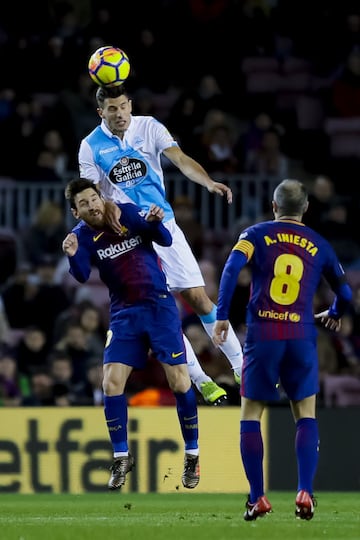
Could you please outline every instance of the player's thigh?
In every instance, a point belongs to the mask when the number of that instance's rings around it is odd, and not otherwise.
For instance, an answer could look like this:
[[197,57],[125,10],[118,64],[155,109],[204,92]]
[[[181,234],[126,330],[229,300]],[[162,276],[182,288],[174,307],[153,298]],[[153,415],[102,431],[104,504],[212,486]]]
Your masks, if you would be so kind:
[[316,393],[310,396],[303,399],[299,401],[290,401],[292,411],[295,422],[302,418],[316,418]]
[[172,296],[168,298],[159,300],[158,304],[151,306],[145,326],[149,339],[151,348],[156,358],[164,364],[175,365],[186,364],[186,353],[181,324],[181,322],[176,304]]
[[241,391],[241,395],[246,398],[258,401],[277,401],[280,397],[277,387],[280,374],[280,363],[285,350],[285,341],[269,340],[267,341],[246,341],[243,350],[244,357],[243,366]]
[[104,351],[104,365],[108,363],[122,363],[137,369],[144,368],[148,356],[149,346],[149,342],[144,330],[142,321],[146,314],[146,310],[141,306],[125,310],[117,317],[116,321],[111,322],[107,335]]
[[165,223],[172,235],[172,245],[167,247],[160,246],[154,242],[154,247],[161,260],[162,267],[167,279],[169,289],[174,292],[194,287],[203,287],[205,283],[199,266],[189,244],[186,239],[184,234],[173,219]]
[[309,338],[311,339],[288,340],[285,357],[281,366],[280,377],[282,385],[286,393],[290,400],[297,401],[316,394],[319,390],[318,363],[317,347],[316,338]]

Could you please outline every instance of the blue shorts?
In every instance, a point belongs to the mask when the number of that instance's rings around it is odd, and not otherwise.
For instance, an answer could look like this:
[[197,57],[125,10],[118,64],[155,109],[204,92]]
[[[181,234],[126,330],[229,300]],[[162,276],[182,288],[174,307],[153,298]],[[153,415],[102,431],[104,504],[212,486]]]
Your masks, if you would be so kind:
[[277,401],[280,397],[277,387],[279,381],[289,400],[298,401],[315,394],[319,391],[317,340],[313,339],[274,340],[262,341],[246,341],[243,350],[244,357],[242,377],[241,396],[258,401]]
[[159,362],[171,365],[186,364],[186,355],[181,324],[177,306],[171,294],[167,298],[161,298],[156,304],[151,302],[141,304],[123,309],[114,321],[110,322],[104,353],[104,363],[122,363],[137,369],[144,369],[150,348]]

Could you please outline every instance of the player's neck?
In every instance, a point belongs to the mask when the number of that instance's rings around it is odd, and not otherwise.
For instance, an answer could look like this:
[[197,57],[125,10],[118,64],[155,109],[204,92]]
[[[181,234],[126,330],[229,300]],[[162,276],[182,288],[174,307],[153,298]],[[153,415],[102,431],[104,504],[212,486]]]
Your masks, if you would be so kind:
[[294,216],[285,216],[281,215],[283,216],[276,216],[276,221],[287,220],[296,221],[301,222],[302,220],[301,216],[298,215]]

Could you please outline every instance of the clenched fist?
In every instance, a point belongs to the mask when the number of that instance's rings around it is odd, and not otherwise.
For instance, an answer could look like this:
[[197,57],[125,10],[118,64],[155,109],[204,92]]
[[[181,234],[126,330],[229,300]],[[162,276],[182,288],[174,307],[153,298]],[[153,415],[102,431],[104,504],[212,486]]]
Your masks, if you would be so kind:
[[62,249],[65,254],[69,256],[74,256],[78,249],[78,241],[77,237],[75,233],[69,233],[63,241],[62,245]]

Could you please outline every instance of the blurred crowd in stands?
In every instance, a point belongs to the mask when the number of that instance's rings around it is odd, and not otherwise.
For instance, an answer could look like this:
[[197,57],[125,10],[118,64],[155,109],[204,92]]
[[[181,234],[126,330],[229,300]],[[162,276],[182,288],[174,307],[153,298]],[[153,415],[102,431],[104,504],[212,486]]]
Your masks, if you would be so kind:
[[[38,1],[35,5],[41,17],[33,17],[34,4],[24,4],[19,18],[18,7],[9,3],[3,6],[0,27],[0,126],[2,150],[0,178],[21,182],[64,182],[76,173],[78,143],[99,121],[96,111],[95,86],[87,72],[87,59],[96,48],[110,44],[124,49],[130,57],[132,69],[126,85],[132,94],[134,114],[152,114],[167,125],[184,149],[214,175],[253,174],[300,178],[308,184],[311,200],[305,222],[331,241],[350,277],[354,292],[352,311],[345,316],[338,335],[319,328],[320,374],[321,382],[320,403],[326,406],[360,405],[360,180],[360,2],[280,0],[158,0],[126,3],[99,1]],[[88,284],[80,286],[70,277],[60,244],[68,231],[61,206],[50,200],[42,202],[27,229],[14,232],[17,240],[13,246],[0,239],[0,403],[5,406],[78,405],[102,405],[102,351],[107,325],[107,293],[95,273]],[[203,230],[195,203],[185,195],[172,200],[178,223],[185,233],[203,270],[209,296],[216,302],[219,277],[227,255],[242,228],[248,224],[241,216],[228,231]],[[179,296],[177,300],[185,329],[207,373],[229,391],[229,404],[239,404],[239,396],[228,364],[221,352],[211,344],[197,318]],[[147,371],[131,375],[128,390],[130,404],[173,404],[164,375],[154,359],[150,357]],[[242,342],[244,333],[245,311],[249,292],[250,270],[246,267],[240,274],[232,305],[231,320]],[[320,286],[315,309],[327,308],[329,300],[326,287]]]

